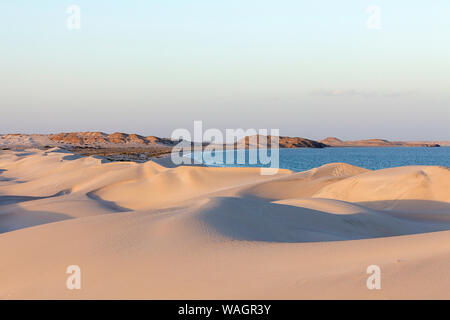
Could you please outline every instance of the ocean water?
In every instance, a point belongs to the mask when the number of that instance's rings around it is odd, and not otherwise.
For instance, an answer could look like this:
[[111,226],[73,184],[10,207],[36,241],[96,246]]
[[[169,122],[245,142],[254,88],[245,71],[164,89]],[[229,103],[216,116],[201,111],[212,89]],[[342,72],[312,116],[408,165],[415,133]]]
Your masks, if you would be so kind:
[[[342,162],[365,168],[374,170],[393,167],[412,165],[433,165],[450,167],[450,147],[427,148],[423,147],[347,147],[343,148],[325,148],[321,149],[309,148],[287,149],[279,149],[279,168],[288,169],[295,171],[305,171],[329,163]],[[233,151],[213,152],[195,152],[189,155],[191,158],[208,166],[219,167],[266,167],[270,165],[263,165],[258,159],[257,163],[249,163],[249,150],[241,151]],[[238,153],[245,154],[245,163],[237,163]],[[226,163],[227,157],[232,160],[234,152],[234,162],[230,164]],[[217,160],[212,162],[211,158]]]

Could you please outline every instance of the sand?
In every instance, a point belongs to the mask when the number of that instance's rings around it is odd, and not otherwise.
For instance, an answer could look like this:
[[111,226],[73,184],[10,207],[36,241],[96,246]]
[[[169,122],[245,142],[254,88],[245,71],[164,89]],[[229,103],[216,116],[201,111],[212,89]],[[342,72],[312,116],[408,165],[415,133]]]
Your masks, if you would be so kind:
[[[97,157],[81,157],[57,148],[45,150],[30,149],[22,152],[4,150],[0,152],[0,299],[120,299],[364,299],[450,299],[450,169],[442,167],[414,166],[372,171],[341,163],[331,164],[300,173],[283,170],[272,176],[261,176],[258,168],[169,167],[151,161],[141,164],[126,162],[109,162]],[[67,290],[66,285],[66,267],[77,264],[81,268],[82,290]],[[381,290],[368,290],[366,268],[377,264],[381,269]]]

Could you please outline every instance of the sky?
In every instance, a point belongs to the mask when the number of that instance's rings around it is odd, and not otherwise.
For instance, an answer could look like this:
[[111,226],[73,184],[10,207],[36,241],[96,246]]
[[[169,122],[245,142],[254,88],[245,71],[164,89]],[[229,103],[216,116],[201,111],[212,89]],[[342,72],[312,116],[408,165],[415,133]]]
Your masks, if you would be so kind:
[[[193,129],[193,120],[202,120],[204,128],[280,129],[280,135],[299,136],[314,139],[335,136],[344,139],[381,138],[395,140],[450,140],[450,1],[446,0],[341,0],[271,0],[126,0],[81,0],[77,1],[47,0],[1,0],[0,5],[0,133],[49,133],[79,131],[125,132],[169,137],[175,128]],[[73,14],[66,11],[72,4],[80,8],[80,29],[68,29],[67,21],[73,21]]]

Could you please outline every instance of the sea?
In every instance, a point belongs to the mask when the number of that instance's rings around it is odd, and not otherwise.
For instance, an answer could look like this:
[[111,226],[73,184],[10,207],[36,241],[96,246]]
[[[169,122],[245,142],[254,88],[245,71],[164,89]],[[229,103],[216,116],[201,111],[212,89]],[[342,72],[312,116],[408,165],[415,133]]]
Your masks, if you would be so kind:
[[[278,167],[284,169],[288,169],[299,172],[304,171],[330,163],[345,163],[368,169],[375,170],[394,167],[414,165],[426,165],[450,167],[450,147],[341,147],[331,147],[327,148],[312,148],[278,149]],[[262,151],[268,156],[256,157],[247,150],[213,151],[194,152],[186,156],[199,163],[213,167],[269,167],[272,154],[266,150]],[[276,151],[273,155],[275,160]]]

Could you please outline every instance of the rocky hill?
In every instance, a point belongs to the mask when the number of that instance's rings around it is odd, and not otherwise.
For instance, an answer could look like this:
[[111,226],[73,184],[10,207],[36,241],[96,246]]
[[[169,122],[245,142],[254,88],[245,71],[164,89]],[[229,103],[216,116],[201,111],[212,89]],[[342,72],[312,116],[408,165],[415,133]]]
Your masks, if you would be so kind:
[[434,142],[414,142],[396,141],[392,141],[381,139],[370,139],[362,140],[344,141],[335,137],[329,137],[319,141],[320,142],[332,147],[439,147],[441,144]]
[[[8,134],[0,135],[0,148],[8,148],[51,147],[90,148],[170,148],[180,142],[175,140],[153,136],[144,136],[136,134],[130,134],[117,132],[110,134],[102,132],[68,132],[70,133],[46,134]],[[420,147],[427,147],[450,146],[450,141],[412,141],[408,142],[398,141],[391,141],[380,139],[370,139],[364,140],[344,141],[335,137],[331,137],[318,141],[297,137],[279,136],[279,148],[313,148],[336,147],[409,147],[413,146]],[[264,146],[263,140],[260,141],[260,136],[255,136],[258,142],[255,144],[253,139],[246,137],[238,141],[244,143],[245,147],[249,147]],[[266,140],[269,145],[271,141],[272,137],[268,136]],[[185,143],[190,144],[191,143],[185,140]]]
[[[279,147],[282,148],[323,148],[328,146],[323,143],[299,137],[293,137],[279,136]],[[260,135],[256,135],[258,136],[246,137],[242,139],[237,143],[244,143],[246,148],[250,147],[263,146],[270,145],[272,140],[272,136],[263,137],[262,140]]]
[[174,145],[179,141],[174,141],[169,139],[152,136],[143,136],[135,134],[129,134],[116,132],[116,133],[109,134],[101,132],[74,132],[70,133],[61,133],[48,135],[48,138],[55,143],[64,145],[87,146],[93,146],[110,147],[116,145],[124,146],[125,145],[143,146],[150,145],[157,145],[170,146]]

